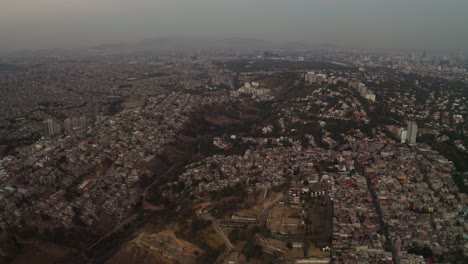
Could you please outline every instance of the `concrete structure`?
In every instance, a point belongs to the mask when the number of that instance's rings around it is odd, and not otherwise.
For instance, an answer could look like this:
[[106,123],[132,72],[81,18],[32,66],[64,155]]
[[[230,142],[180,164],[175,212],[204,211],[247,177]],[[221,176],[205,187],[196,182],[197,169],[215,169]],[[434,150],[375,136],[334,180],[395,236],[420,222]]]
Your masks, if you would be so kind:
[[405,143],[407,139],[407,130],[401,129],[400,128],[399,133],[400,143]]
[[309,72],[305,74],[305,81],[310,84],[312,84],[316,83],[316,79],[315,72]]
[[327,77],[326,75],[321,73],[317,74],[314,73],[316,72],[309,72],[305,74],[305,81],[309,83],[310,84],[321,84],[327,81]]
[[76,117],[68,118],[64,120],[64,125],[65,131],[67,134],[71,134],[72,131],[82,129],[87,127],[88,125],[88,120],[86,116],[82,116],[80,117]]
[[68,118],[64,120],[64,129],[66,134],[71,134],[73,130],[72,121],[70,118]]
[[62,127],[51,119],[47,119],[47,120],[43,122],[43,136],[48,138],[61,133],[62,129]]
[[296,204],[300,203],[301,197],[301,189],[299,188],[290,188],[288,191],[288,199],[291,204]]
[[86,116],[81,116],[79,120],[80,126],[82,128],[86,128],[88,124],[87,124],[88,122]]
[[376,95],[372,92],[368,92],[365,94],[365,98],[372,102],[375,102],[376,98]]
[[327,78],[328,77],[324,74],[317,74],[316,77],[317,84],[323,84],[321,83],[326,82]]
[[54,129],[53,128],[53,120],[49,119],[43,122],[43,136],[46,137],[51,137],[53,134]]
[[270,89],[260,88],[259,87],[259,83],[257,82],[250,82],[252,83],[246,82],[243,87],[240,88],[236,91],[240,94],[245,94],[255,96],[265,96],[270,94]]
[[356,81],[353,81],[349,83],[349,87],[350,86],[355,89],[359,92],[361,96],[372,102],[375,102],[376,98],[376,96],[374,92],[372,90],[368,89],[364,83]]
[[408,145],[412,146],[416,145],[417,131],[417,124],[414,122],[410,122],[408,123],[407,134],[407,141]]

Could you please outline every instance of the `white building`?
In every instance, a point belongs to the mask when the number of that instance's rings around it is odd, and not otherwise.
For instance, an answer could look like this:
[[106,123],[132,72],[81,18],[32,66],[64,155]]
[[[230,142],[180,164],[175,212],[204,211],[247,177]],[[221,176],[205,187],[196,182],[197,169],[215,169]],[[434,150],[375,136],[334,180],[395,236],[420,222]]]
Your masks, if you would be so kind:
[[305,81],[310,84],[313,84],[317,82],[315,72],[309,72],[305,74]]
[[246,94],[254,96],[262,96],[269,95],[271,91],[269,90],[271,89],[259,88],[259,83],[257,82],[250,82],[252,83],[246,82],[243,87],[240,88],[236,91],[240,94]]
[[375,102],[376,98],[376,95],[372,92],[368,92],[365,94],[365,98],[372,102]]
[[316,76],[316,80],[317,84],[322,84],[322,83],[327,81],[327,76],[324,74],[317,74]]
[[410,122],[408,123],[407,134],[407,141],[408,145],[412,146],[416,145],[417,134],[417,130],[418,128],[416,123],[414,122]]
[[400,143],[405,143],[407,139],[407,130],[403,129],[400,129],[399,132]]

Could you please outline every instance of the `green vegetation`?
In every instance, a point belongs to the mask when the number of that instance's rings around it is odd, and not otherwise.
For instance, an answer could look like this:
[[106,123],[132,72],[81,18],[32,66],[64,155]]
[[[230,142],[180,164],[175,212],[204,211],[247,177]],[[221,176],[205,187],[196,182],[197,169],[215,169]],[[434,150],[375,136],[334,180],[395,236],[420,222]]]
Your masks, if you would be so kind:
[[468,186],[464,184],[464,177],[467,177],[459,173],[455,173],[454,175],[453,173],[453,178],[461,193],[468,194]]
[[233,202],[232,201],[230,202],[226,202],[222,204],[223,205],[217,207],[211,211],[212,216],[216,217],[217,218],[222,218],[229,213],[234,211],[238,209],[239,207],[239,205],[237,201]]
[[234,197],[246,198],[248,194],[245,187],[240,183],[239,183],[234,186],[230,186],[220,191],[212,192],[210,193],[212,196],[214,200],[222,199],[223,198],[236,196]]
[[458,150],[454,145],[446,142],[442,142],[434,145],[435,149],[441,154],[449,160],[453,162],[457,170],[463,172],[468,172],[468,157],[465,153],[465,155],[459,151]]
[[255,243],[253,239],[249,239],[245,245],[244,244],[243,252],[247,259],[248,260],[252,258],[258,259],[262,254],[262,247],[259,245]]
[[300,70],[321,69],[327,70],[328,69],[332,69],[341,70],[350,69],[351,67],[346,66],[342,66],[327,62],[319,61],[292,61],[267,59],[265,60],[256,61],[252,63],[248,60],[240,59],[242,60],[233,60],[223,64],[229,69],[235,72],[267,71],[270,70],[296,71]]
[[408,253],[417,255],[421,255],[425,257],[428,257],[433,258],[433,253],[430,247],[425,246],[423,247],[417,246],[413,248],[408,250]]
[[234,243],[240,240],[241,238],[241,234],[240,230],[236,228],[236,229],[231,230],[228,236],[230,241],[233,243]]
[[223,246],[216,248],[212,248],[208,246],[204,245],[202,245],[202,249],[206,252],[199,258],[199,263],[215,263],[218,257],[225,249],[225,247]]
[[192,220],[191,227],[194,232],[196,232],[200,230],[205,228],[206,227],[211,225],[213,223],[210,221],[203,220],[196,218],[198,217],[193,217]]
[[424,134],[418,137],[418,141],[423,142],[429,144],[433,144],[435,142],[436,138],[437,137],[433,134],[427,133],[425,134]]
[[[452,161],[457,171],[462,172],[468,172],[468,155],[459,151],[451,140],[446,142],[437,142],[435,134],[425,134],[417,138],[419,142],[420,141],[429,144],[442,155],[449,160]],[[465,176],[461,173],[455,172],[453,174],[453,178],[461,193],[468,194],[468,187],[464,183],[464,178]],[[456,136],[451,134],[449,137],[453,138]],[[465,137],[464,140],[468,140]]]

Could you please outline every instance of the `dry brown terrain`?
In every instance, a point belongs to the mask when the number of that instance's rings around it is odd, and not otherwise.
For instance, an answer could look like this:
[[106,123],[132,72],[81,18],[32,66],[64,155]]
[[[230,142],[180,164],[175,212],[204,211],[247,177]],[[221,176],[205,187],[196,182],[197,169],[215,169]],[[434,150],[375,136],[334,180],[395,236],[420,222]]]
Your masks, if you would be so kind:
[[186,264],[196,263],[197,256],[203,253],[203,250],[191,243],[177,238],[172,230],[164,230],[164,231],[154,234],[141,233],[138,237],[124,245],[111,259],[106,262],[107,264],[134,263],[163,263],[188,263]]
[[303,234],[303,229],[299,229],[302,226],[300,216],[301,212],[301,208],[295,208],[289,207],[283,204],[280,204],[273,207],[270,211],[268,217],[267,224],[267,228],[269,228],[272,233],[277,233],[290,235]]
[[74,250],[63,246],[58,245],[54,243],[47,242],[35,240],[22,240],[21,243],[23,247],[20,254],[14,259],[13,264],[22,264],[26,263],[31,264],[46,264],[59,263],[65,259],[69,254],[74,252]]
[[221,126],[235,124],[240,122],[237,120],[232,119],[225,116],[223,115],[215,114],[213,115],[206,115],[205,118],[206,121],[214,125]]
[[197,142],[197,139],[192,137],[190,137],[181,133],[180,132],[177,136],[177,140],[178,139],[183,142],[186,143],[193,143]]
[[161,264],[171,264],[175,262],[169,260],[161,255],[160,253],[153,251],[147,250],[146,248],[142,247],[135,243],[128,243],[119,249],[119,251],[110,259],[105,264],[130,264],[134,263],[143,264],[152,264],[156,263]]

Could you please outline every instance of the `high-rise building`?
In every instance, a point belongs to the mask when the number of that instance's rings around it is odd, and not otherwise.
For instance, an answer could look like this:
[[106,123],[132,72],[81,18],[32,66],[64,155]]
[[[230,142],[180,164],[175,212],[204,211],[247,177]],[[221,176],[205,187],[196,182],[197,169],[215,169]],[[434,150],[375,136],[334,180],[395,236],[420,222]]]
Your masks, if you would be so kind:
[[365,94],[365,98],[372,102],[375,102],[376,98],[376,95],[372,92],[368,92]]
[[86,116],[81,116],[80,119],[79,124],[80,122],[80,128],[83,129],[81,128],[86,128],[87,126],[87,120]]
[[71,134],[73,130],[72,121],[70,118],[66,118],[64,121],[64,129],[66,134]]
[[358,90],[361,95],[366,95],[368,91],[368,89],[365,85],[363,86],[359,85],[360,83],[358,85]]
[[54,123],[52,119],[47,119],[47,120],[43,122],[43,136],[48,138],[54,135]]
[[80,128],[79,118],[75,117],[74,116],[71,120],[72,125],[72,129],[75,130]]
[[315,75],[317,84],[322,84],[322,83],[327,81],[327,76],[324,74],[317,74]]
[[61,134],[62,132],[62,127],[59,123],[55,122],[53,122],[54,135]]
[[47,119],[47,120],[43,122],[43,136],[49,138],[62,132],[62,126],[51,119]]
[[315,73],[313,72],[309,72],[307,73],[306,73],[304,77],[305,77],[305,81],[310,84],[315,83]]
[[[73,131],[83,129],[87,127],[89,122],[89,121],[86,116],[83,116],[79,117],[73,117],[64,119],[63,128],[65,132],[65,133],[69,135],[73,133]],[[62,127],[59,128],[62,129]]]
[[417,131],[417,124],[414,122],[410,122],[408,123],[407,134],[407,141],[408,145],[412,146],[416,145]]
[[407,130],[401,129],[399,131],[400,144],[401,142],[402,144],[406,142],[407,138]]

